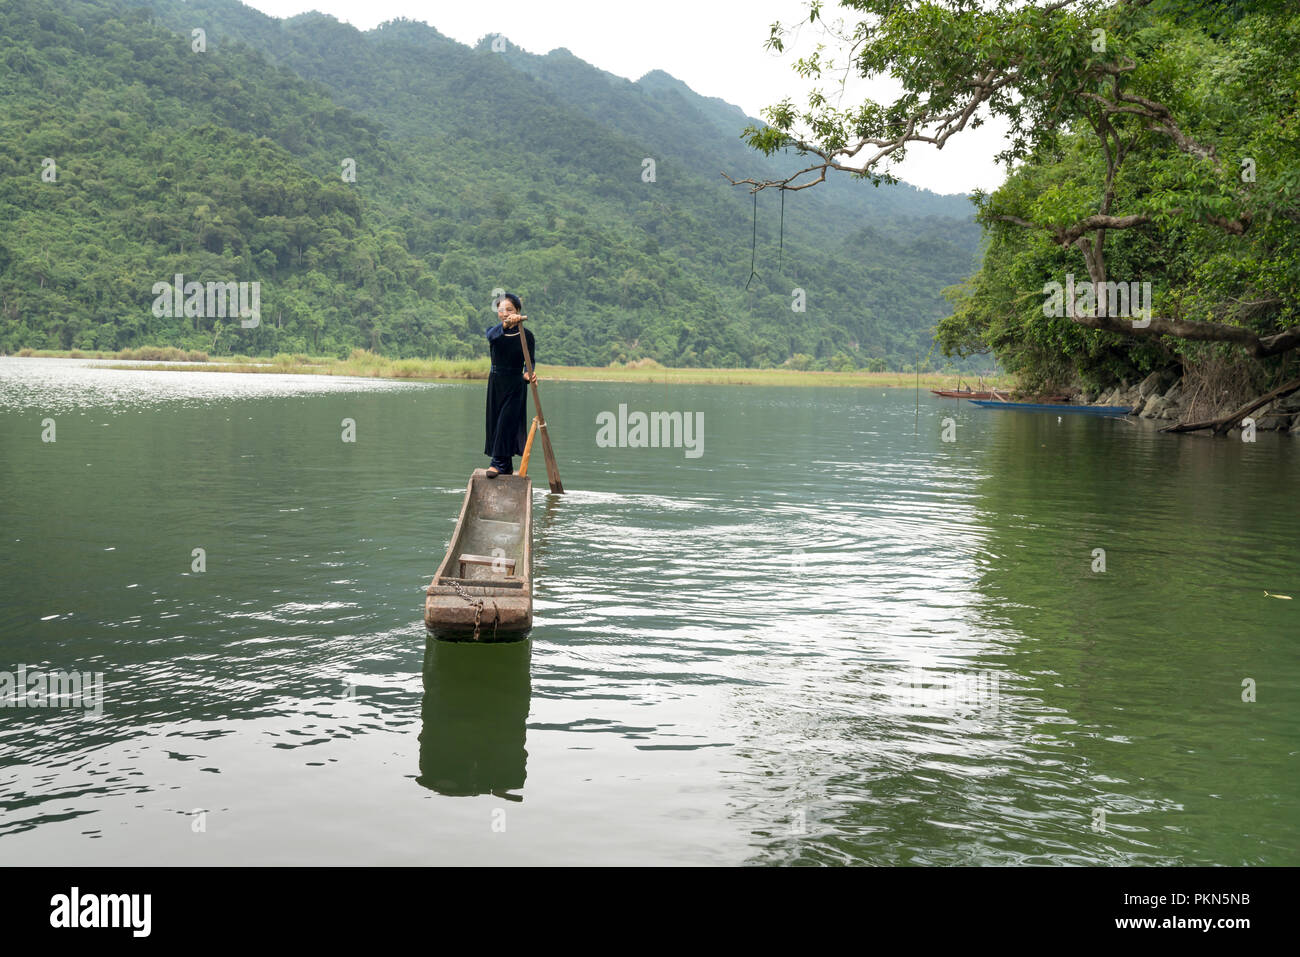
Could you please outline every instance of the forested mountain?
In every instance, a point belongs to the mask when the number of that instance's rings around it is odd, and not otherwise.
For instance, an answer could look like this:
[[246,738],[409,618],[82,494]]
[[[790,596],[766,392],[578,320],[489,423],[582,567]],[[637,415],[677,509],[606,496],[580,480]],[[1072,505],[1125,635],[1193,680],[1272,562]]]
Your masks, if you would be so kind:
[[[468,48],[422,24],[401,20],[364,33],[318,13],[278,21],[231,0],[13,0],[0,9],[0,348],[118,348],[146,343],[242,353],[345,353],[357,345],[394,355],[480,355],[493,287],[517,289],[536,323],[541,361],[588,364],[647,357],[675,365],[772,365],[801,353],[838,366],[901,365],[928,351],[935,322],[948,311],[939,291],[974,271],[979,232],[966,199],[847,180],[787,198],[781,238],[779,195],[758,198],[756,276],[750,276],[753,199],[718,175],[767,175],[798,162],[797,157],[766,158],[743,145],[744,114],[657,71],[635,83],[603,73],[562,50],[536,57],[508,43]],[[155,315],[153,286],[178,274],[198,282],[259,281],[261,324],[246,328],[234,317]],[[801,288],[807,311],[794,309]]]

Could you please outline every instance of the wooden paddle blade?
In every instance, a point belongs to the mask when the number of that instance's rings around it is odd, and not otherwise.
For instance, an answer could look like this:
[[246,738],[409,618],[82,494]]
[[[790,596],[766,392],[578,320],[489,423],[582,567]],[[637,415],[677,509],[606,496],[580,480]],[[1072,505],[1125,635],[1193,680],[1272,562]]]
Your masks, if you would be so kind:
[[560,494],[564,492],[546,424],[539,416],[539,427],[542,440],[542,445],[548,480],[552,493]]

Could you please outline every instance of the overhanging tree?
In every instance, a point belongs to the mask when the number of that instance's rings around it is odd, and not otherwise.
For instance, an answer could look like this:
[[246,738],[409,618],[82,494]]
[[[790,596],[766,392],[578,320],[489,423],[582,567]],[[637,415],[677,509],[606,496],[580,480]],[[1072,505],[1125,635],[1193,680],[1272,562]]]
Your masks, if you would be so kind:
[[[997,115],[1009,125],[1008,142],[997,158],[1015,170],[1005,185],[990,195],[976,194],[979,216],[994,242],[1023,250],[1046,241],[1067,257],[1039,256],[1045,266],[1081,262],[1092,284],[1113,279],[1109,255],[1115,234],[1142,233],[1123,253],[1124,279],[1170,277],[1169,263],[1200,254],[1205,260],[1180,275],[1178,289],[1162,286],[1149,324],[1098,309],[1068,309],[1070,323],[1136,340],[1232,344],[1255,360],[1267,360],[1300,347],[1297,223],[1300,219],[1300,79],[1293,56],[1300,43],[1300,17],[1290,4],[1260,0],[1211,0],[1199,3],[1152,0],[1062,0],[1036,5],[1001,0],[925,2],[902,0],[841,0],[842,19],[831,22],[824,2],[808,5],[808,22],[823,29],[825,41],[794,65],[801,76],[817,79],[852,76],[892,80],[902,91],[887,104],[868,99],[843,109],[821,88],[798,110],[789,99],[763,111],[769,126],[745,130],[748,143],[767,154],[791,149],[808,161],[783,180],[729,179],[752,190],[801,190],[818,185],[832,170],[892,182],[890,167],[916,145],[942,148],[951,138]],[[941,336],[945,349],[988,345],[989,306],[1016,311],[1031,322],[1036,306],[1023,290],[1006,290],[997,302],[966,310],[967,327]],[[767,46],[782,52],[793,28],[774,24]]]

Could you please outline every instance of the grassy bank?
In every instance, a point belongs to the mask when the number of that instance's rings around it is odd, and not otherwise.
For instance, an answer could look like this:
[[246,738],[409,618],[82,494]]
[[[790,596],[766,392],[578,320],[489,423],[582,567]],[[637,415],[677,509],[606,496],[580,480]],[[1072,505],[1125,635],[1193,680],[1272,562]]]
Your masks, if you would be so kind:
[[[438,359],[393,359],[364,350],[356,350],[346,359],[281,354],[269,359],[243,356],[210,357],[205,353],[174,349],[149,347],[111,352],[21,350],[20,356],[142,361],[151,364],[109,367],[179,371],[313,374],[419,380],[460,380],[487,379],[490,362],[485,358],[462,360]],[[825,386],[898,388],[915,387],[918,378],[913,372],[821,372],[785,368],[750,369],[668,368],[647,359],[602,367],[539,365],[541,379],[683,384]],[[920,375],[921,388],[954,388],[957,374],[928,372]],[[984,381],[1000,390],[1012,387],[1009,376]]]

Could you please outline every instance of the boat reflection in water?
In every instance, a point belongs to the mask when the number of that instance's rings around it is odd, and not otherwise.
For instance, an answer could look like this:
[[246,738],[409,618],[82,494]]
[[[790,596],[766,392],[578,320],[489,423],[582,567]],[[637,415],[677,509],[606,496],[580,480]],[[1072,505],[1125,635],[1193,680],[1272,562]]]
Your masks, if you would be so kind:
[[489,794],[520,802],[526,775],[526,726],[531,694],[531,640],[505,643],[446,642],[427,634],[423,671],[422,729],[419,740],[420,785],[443,795],[457,796]]

